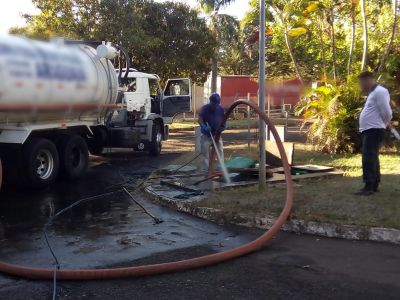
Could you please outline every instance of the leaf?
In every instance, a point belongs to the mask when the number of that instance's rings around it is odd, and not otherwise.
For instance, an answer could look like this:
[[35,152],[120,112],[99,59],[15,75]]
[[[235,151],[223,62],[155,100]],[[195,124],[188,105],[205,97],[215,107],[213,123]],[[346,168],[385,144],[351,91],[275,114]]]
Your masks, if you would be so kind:
[[328,94],[332,93],[332,89],[326,86],[321,86],[315,89],[315,91],[319,93],[322,93],[324,95],[330,95]]
[[308,21],[309,23],[310,21],[310,20],[306,18],[303,17],[302,19],[301,17],[300,21],[299,19],[296,25],[297,26],[306,26]]
[[303,27],[296,27],[298,28],[293,28],[288,32],[289,36],[293,37],[297,37],[303,35],[307,32],[307,29]]
[[309,14],[315,12],[319,7],[319,6],[318,2],[314,1],[312,2],[310,2],[310,3],[306,8],[304,12],[305,14]]
[[274,30],[270,27],[266,29],[265,35],[268,36],[273,36],[274,31],[272,31]]

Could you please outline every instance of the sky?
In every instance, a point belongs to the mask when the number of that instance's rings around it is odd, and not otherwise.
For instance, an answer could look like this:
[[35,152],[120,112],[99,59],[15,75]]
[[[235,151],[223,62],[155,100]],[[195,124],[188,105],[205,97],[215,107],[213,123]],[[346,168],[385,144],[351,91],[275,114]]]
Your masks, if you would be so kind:
[[[11,27],[18,26],[23,26],[25,22],[21,15],[22,13],[34,14],[36,11],[32,4],[31,0],[13,0],[11,1],[7,1],[7,4],[3,6],[0,10],[0,34],[6,34]],[[247,9],[249,0],[237,0],[228,7],[222,10],[221,13],[229,14],[241,19],[244,15]],[[186,2],[191,6],[196,7],[196,0],[172,0],[175,2]],[[163,2],[165,0],[155,0],[159,2]]]

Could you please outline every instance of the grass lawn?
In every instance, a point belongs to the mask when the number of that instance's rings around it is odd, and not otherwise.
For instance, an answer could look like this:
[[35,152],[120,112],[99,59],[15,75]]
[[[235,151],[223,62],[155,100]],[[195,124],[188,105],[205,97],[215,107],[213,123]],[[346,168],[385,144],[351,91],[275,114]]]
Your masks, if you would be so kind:
[[[175,130],[193,130],[195,126],[198,126],[198,123],[195,121],[178,121],[180,122],[175,122],[170,125],[170,129]],[[228,120],[228,128],[233,129],[244,129],[248,128],[249,123],[247,119],[239,120],[235,120],[232,119]],[[288,121],[289,126],[296,126],[300,124],[301,120],[297,118],[296,118],[291,117]],[[276,117],[272,119],[273,123],[277,125],[284,125],[286,122],[285,118],[276,118]],[[250,128],[258,128],[258,119],[256,119],[252,118],[251,120],[250,118]]]
[[169,126],[170,130],[192,130],[198,125],[197,122],[191,121],[177,121],[179,122],[174,122],[170,125]]
[[[313,151],[310,146],[299,144],[296,148],[294,160],[296,164],[316,164],[333,166],[345,172],[343,177],[326,178],[305,180],[295,183],[295,202],[292,217],[315,221],[336,223],[340,224],[374,226],[400,229],[400,154],[381,154],[382,185],[379,192],[369,197],[359,197],[352,194],[362,186],[361,177],[361,155],[339,155],[331,156]],[[285,184],[270,185],[265,193],[261,194],[256,187],[249,187],[213,193],[209,198],[202,201],[199,205],[218,208],[224,210],[227,216],[234,216],[240,213],[253,214],[263,216],[269,214],[278,214],[282,208],[285,197]]]

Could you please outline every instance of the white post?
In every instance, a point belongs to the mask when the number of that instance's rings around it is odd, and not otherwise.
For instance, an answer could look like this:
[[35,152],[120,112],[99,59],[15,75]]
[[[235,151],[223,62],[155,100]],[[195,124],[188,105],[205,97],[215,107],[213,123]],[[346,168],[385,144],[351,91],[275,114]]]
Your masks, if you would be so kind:
[[193,108],[192,106],[193,112],[194,120],[196,123],[197,115],[197,90],[196,86],[198,85],[194,84],[192,86],[192,102]]
[[[251,117],[250,115],[251,111],[250,106],[247,106],[247,115],[248,131],[248,137],[247,135],[248,143],[248,149],[250,153],[251,133]],[[250,102],[251,100],[251,96],[249,92],[246,99]]]
[[[265,37],[266,26],[265,17],[265,0],[260,0],[260,19],[259,42],[259,106],[262,112],[265,112],[265,46],[266,48]],[[266,141],[265,143],[266,135],[266,125],[263,119],[259,117],[259,146],[260,150],[259,157],[259,190],[264,191],[266,187]]]

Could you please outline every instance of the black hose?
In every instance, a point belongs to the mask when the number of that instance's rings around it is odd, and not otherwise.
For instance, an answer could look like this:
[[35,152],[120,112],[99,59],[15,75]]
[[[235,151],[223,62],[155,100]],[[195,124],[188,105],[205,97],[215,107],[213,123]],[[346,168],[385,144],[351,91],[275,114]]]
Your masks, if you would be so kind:
[[54,260],[53,283],[53,294],[52,299],[54,300],[56,299],[57,283],[57,271],[60,270],[60,264],[56,254],[53,249],[49,241],[49,240],[47,232],[49,226],[51,226],[55,218],[61,215],[67,211],[73,208],[82,203],[94,200],[103,197],[110,196],[117,193],[122,192],[124,191],[122,190],[119,190],[111,192],[82,199],[79,200],[64,208],[58,212],[53,216],[51,216],[43,228],[43,233],[45,240],[47,246]]

